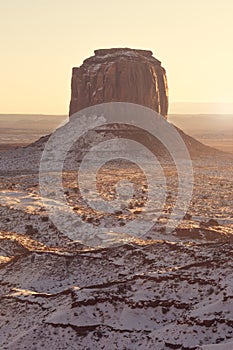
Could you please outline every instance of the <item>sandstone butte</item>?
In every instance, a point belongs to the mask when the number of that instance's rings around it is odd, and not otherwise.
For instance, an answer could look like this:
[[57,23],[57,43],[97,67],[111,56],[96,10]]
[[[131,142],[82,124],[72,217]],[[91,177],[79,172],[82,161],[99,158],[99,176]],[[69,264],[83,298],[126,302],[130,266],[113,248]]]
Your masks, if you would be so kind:
[[165,69],[161,66],[161,62],[153,57],[152,51],[124,48],[114,48],[110,49],[101,49],[93,51],[96,55],[86,59],[80,67],[74,67],[72,71],[71,96],[69,116],[87,107],[102,103],[111,102],[128,102],[142,105],[151,108],[165,117],[167,116],[168,108],[168,89]]

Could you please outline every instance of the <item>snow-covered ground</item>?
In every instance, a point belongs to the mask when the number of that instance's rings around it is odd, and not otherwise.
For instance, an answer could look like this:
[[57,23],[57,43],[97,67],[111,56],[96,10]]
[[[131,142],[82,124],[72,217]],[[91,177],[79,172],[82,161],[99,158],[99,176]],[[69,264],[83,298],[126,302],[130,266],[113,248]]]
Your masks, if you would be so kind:
[[[228,350],[233,348],[233,272],[232,159],[216,159],[194,160],[194,190],[192,200],[186,216],[172,234],[165,233],[163,228],[177,192],[174,168],[164,161],[164,170],[168,178],[167,187],[167,201],[159,221],[143,240],[137,237],[106,247],[91,248],[62,234],[50,219],[39,190],[38,163],[43,148],[42,141],[31,147],[1,154],[0,239],[0,348],[4,350],[38,349],[123,350],[129,349],[154,350],[179,349]],[[93,218],[93,212],[83,207],[78,191],[75,172],[69,170],[63,175],[67,202],[75,213],[98,230],[99,225],[121,225],[143,209],[143,202],[135,201],[128,211],[123,210],[107,218],[99,214]],[[107,186],[108,170],[102,182]]]

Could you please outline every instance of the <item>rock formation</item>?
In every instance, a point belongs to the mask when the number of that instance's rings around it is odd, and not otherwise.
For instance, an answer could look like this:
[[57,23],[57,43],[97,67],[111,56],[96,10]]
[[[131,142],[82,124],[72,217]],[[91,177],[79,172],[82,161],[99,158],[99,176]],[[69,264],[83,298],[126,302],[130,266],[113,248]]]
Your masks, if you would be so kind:
[[161,66],[161,62],[154,58],[151,51],[122,48],[106,49],[95,50],[95,56],[86,59],[81,66],[77,68],[73,68],[72,78],[70,110],[69,114],[71,115],[84,108],[94,105],[107,102],[129,102],[139,104],[150,108],[166,117],[168,109],[168,92],[166,74],[165,69]]

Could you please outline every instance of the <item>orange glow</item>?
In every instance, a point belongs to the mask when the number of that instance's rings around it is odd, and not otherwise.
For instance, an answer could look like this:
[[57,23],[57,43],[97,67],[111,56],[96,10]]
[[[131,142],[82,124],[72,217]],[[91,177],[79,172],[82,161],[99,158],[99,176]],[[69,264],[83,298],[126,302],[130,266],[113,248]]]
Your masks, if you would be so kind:
[[[167,71],[170,101],[215,102],[233,102],[233,72],[232,68],[233,56],[232,38],[233,34],[233,24],[232,20],[233,6],[232,0],[146,0],[142,2],[137,0],[110,2],[106,0],[87,2],[72,0],[30,2],[29,0],[0,2],[1,59],[0,71],[1,77],[0,95],[1,99],[0,113],[38,113],[67,114],[70,96],[70,88],[71,70],[73,66],[79,66],[83,60],[93,54],[94,48],[127,47],[149,49],[154,52],[154,56],[160,60]],[[177,112],[172,108],[171,113]]]

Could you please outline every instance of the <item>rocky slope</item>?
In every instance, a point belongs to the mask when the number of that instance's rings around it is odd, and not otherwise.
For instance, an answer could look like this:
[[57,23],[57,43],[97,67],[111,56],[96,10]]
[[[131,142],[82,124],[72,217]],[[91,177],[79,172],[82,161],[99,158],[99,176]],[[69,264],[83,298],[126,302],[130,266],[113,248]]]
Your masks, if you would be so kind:
[[73,68],[71,90],[70,115],[78,111],[90,106],[101,103],[110,102],[129,102],[139,104],[148,107],[165,116],[167,115],[168,107],[168,94],[167,81],[165,69],[161,66],[161,62],[154,58],[151,51],[122,48],[116,49],[101,49],[95,51],[95,56],[86,59],[81,66],[77,68]]
[[[5,151],[0,153],[0,175],[11,174],[39,173],[40,162],[45,146],[49,139],[50,135],[41,138],[37,141],[30,145],[12,150]],[[188,151],[192,160],[205,159],[208,161],[215,158],[217,162],[226,161],[232,162],[233,158],[231,154],[226,153],[205,145],[185,133],[181,129],[176,128],[186,145]],[[161,160],[171,159],[169,152],[161,143],[159,140],[151,136],[145,138],[143,134],[139,136],[135,133],[130,136],[127,130],[127,137],[137,140],[153,151],[156,156]],[[83,139],[80,139],[80,144],[78,140],[71,148],[70,151],[67,155],[66,161],[64,165],[64,170],[75,170],[78,162],[79,164],[82,160],[83,156],[90,150],[90,145],[87,145],[84,150],[79,146],[83,144]],[[108,131],[106,136],[106,130],[97,130],[97,135],[98,142],[108,139],[114,138],[119,136],[121,132],[120,131],[118,136],[114,132]]]

